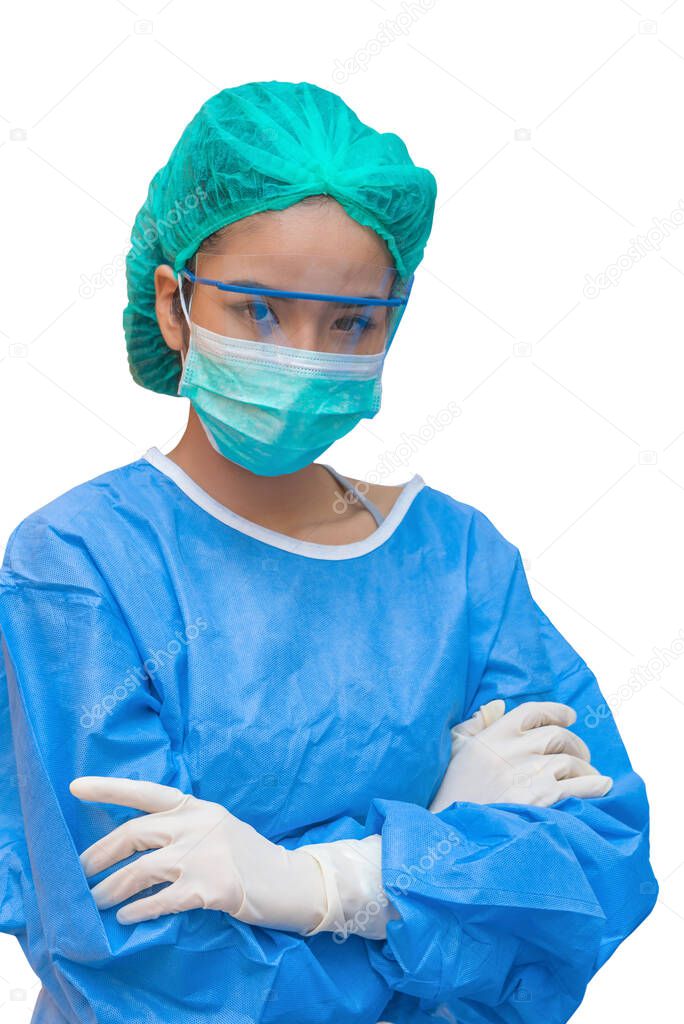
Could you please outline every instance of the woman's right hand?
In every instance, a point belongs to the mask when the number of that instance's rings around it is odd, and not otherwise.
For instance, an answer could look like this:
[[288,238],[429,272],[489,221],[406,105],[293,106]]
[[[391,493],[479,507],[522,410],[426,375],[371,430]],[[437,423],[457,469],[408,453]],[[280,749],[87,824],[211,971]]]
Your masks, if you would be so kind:
[[472,718],[452,729],[452,757],[440,787],[428,810],[436,813],[458,801],[481,803],[511,803],[548,807],[567,797],[596,798],[605,795],[612,786],[612,779],[599,773],[590,763],[591,753],[583,740],[567,728],[576,721],[576,713],[568,705],[552,702],[525,702],[506,714],[504,700],[494,700],[481,707]]

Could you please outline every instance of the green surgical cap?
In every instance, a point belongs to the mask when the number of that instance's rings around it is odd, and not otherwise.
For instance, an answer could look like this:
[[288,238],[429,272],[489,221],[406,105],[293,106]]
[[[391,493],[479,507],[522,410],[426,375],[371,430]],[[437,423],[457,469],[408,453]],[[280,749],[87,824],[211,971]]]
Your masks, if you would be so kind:
[[371,228],[386,241],[400,276],[410,276],[420,262],[431,229],[436,195],[436,182],[429,170],[414,165],[403,142],[396,134],[378,132],[363,123],[337,94],[311,84],[272,81],[250,83],[222,90],[204,103],[185,129],[165,165],[152,177],[146,200],[135,218],[126,262],[128,301],[123,318],[130,370],[136,383],[163,394],[176,394],[180,371],[179,355],[167,348],[156,320],[154,272],[158,264],[171,264],[177,273],[208,236],[227,225],[258,212],[283,209],[312,194],[329,194],[359,223]]

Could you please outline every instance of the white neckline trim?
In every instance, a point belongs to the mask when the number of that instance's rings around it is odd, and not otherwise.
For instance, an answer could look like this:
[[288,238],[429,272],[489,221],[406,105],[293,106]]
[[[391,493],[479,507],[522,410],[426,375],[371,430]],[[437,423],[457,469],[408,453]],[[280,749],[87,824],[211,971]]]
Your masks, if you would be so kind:
[[405,483],[402,491],[382,523],[366,538],[344,544],[323,544],[299,539],[262,526],[236,513],[209,495],[183,470],[156,447],[152,447],[141,457],[171,480],[195,503],[216,519],[238,531],[266,544],[301,556],[327,560],[344,560],[364,555],[382,545],[399,526],[415,497],[426,484],[418,473]]

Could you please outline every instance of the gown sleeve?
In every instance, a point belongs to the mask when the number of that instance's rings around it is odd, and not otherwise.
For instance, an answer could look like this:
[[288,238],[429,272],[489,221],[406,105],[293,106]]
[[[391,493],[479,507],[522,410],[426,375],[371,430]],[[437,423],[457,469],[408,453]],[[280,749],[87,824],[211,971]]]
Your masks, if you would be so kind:
[[24,858],[23,884],[36,900],[40,925],[54,955],[101,958],[109,955],[126,936],[110,920],[106,926],[92,899],[77,855],[87,845],[131,816],[131,810],[83,803],[70,795],[69,782],[78,775],[115,773],[134,778],[149,778],[184,789],[189,783],[187,772],[161,721],[159,700],[141,668],[142,659],[104,583],[79,543],[69,544],[51,535],[50,526],[29,520],[11,536],[0,575],[0,629],[3,693],[7,713],[2,718],[2,753],[15,784],[7,811],[13,810],[11,831],[3,830],[3,841],[13,837],[18,855]]
[[649,863],[648,803],[643,782],[634,771],[593,673],[532,599],[519,551],[502,536],[486,516],[478,512],[470,525],[467,555],[467,585],[469,608],[469,673],[464,719],[489,700],[504,697],[507,711],[524,701],[560,701],[573,707],[578,714],[573,730],[587,741],[597,770],[615,780],[610,793],[599,799],[567,798],[551,807],[455,803],[436,814],[402,801],[374,800],[367,821],[368,829],[382,834],[382,884],[400,916],[388,924],[386,941],[368,943],[369,959],[395,992],[420,998],[460,1024],[533,1024],[562,1024],[574,1013],[592,976],[654,907],[658,888]]
[[0,931],[16,935],[21,941],[26,931],[25,894],[30,875],[18,790],[18,778],[11,738],[7,682],[2,656],[0,651],[0,771],[3,782],[2,799],[0,803]]
[[228,1020],[226,1008],[239,992],[245,1019],[257,1020],[273,1000],[288,1004],[287,993],[304,985],[308,996],[300,1020],[332,1021],[334,1004],[364,1006],[346,979],[363,975],[362,994],[380,1008],[387,1000],[388,987],[368,963],[362,947],[324,949],[296,934],[253,928],[219,912],[197,909],[130,926],[117,923],[116,907],[99,911],[89,888],[106,874],[86,880],[78,853],[137,813],[127,808],[78,801],[69,791],[70,780],[80,775],[108,775],[156,781],[192,793],[192,779],[171,727],[166,728],[162,698],[144,669],[145,654],[137,649],[126,620],[79,534],[32,517],[13,533],[0,574],[0,637],[9,711],[0,721],[5,767],[17,782],[11,802],[3,799],[0,817],[1,884],[4,888],[0,928],[16,934],[44,986],[44,999],[58,1006],[62,1019],[72,1024],[106,1014],[112,1024],[132,1020],[177,1020],[180,1006],[184,1021]]

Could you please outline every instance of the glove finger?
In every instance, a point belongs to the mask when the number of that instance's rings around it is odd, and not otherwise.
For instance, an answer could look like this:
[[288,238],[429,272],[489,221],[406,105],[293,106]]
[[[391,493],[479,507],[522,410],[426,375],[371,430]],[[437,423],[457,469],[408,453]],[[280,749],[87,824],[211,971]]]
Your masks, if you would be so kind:
[[591,759],[591,753],[585,742],[576,734],[561,726],[540,726],[526,732],[523,741],[528,752],[537,754],[546,755],[566,753],[579,757],[589,763]]
[[487,728],[503,717],[505,713],[505,701],[501,699],[495,699],[481,706],[475,716],[481,724],[481,729]]
[[467,720],[451,728],[452,742],[452,756],[461,744],[462,739],[476,735],[495,722],[502,718],[505,712],[505,702],[500,699],[495,699],[482,706]]
[[165,813],[144,815],[129,820],[98,840],[80,854],[80,861],[87,878],[95,875],[137,852],[161,848],[168,845],[174,839],[173,818]]
[[154,851],[125,866],[112,874],[92,888],[91,893],[99,909],[106,909],[124,901],[139,892],[156,884],[176,881],[181,873],[180,867],[173,862],[173,858],[168,856],[168,847],[162,851]]
[[481,717],[479,709],[472,717],[461,723],[451,728],[452,741],[460,737],[465,738],[472,736],[481,730]]
[[92,776],[84,776],[72,780],[69,787],[72,794],[80,799],[129,807],[148,812],[161,812],[175,808],[186,795],[176,788],[152,782],[122,778],[115,778]]
[[469,738],[470,734],[462,730],[462,726],[458,726],[451,729],[451,744],[450,759],[453,759],[456,754],[461,748],[466,740]]
[[117,920],[120,924],[132,924],[147,920],[153,920],[163,915],[177,913],[187,910],[199,908],[204,906],[197,895],[183,885],[181,881],[177,881],[157,893],[133,902],[119,909],[116,914]]
[[570,706],[556,702],[541,702],[532,701],[525,702],[509,712],[504,718],[517,729],[525,731],[543,726],[558,725],[565,727],[572,725],[576,719],[576,713]]
[[544,770],[549,771],[557,781],[584,776],[596,776],[600,774],[596,768],[581,758],[566,754],[544,755],[545,766]]
[[590,798],[596,798],[606,795],[613,786],[613,779],[599,774],[595,776],[586,776],[564,779],[558,786],[559,794],[556,801],[569,797]]

